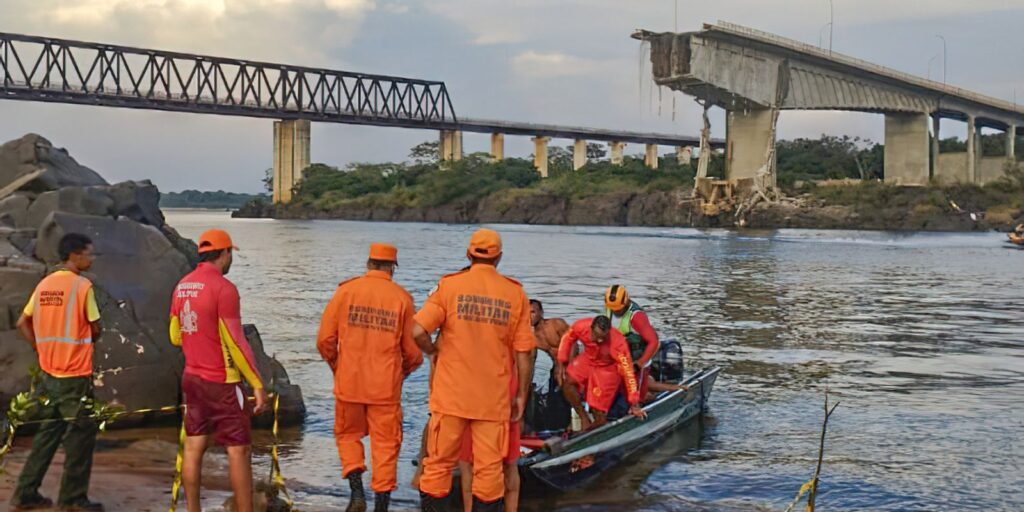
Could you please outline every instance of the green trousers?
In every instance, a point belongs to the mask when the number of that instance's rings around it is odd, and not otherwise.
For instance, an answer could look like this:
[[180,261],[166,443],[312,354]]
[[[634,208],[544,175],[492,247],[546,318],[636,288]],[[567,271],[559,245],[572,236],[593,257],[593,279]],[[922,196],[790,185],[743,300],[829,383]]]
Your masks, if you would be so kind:
[[[29,498],[36,495],[56,451],[62,443],[65,450],[64,470],[58,501],[58,505],[69,505],[87,498],[98,426],[95,420],[84,417],[90,414],[83,406],[83,397],[93,398],[93,388],[91,377],[57,378],[44,374],[37,390],[37,395],[48,398],[48,404],[40,405],[34,420],[52,419],[56,421],[41,424],[33,439],[31,452],[19,477],[14,497],[15,501]],[[69,422],[66,418],[78,418]]]

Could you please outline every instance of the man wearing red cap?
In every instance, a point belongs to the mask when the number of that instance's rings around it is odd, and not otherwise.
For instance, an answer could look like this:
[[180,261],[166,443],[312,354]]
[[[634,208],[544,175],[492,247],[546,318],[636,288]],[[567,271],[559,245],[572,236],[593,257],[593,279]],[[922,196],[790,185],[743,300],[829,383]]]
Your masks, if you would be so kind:
[[185,406],[185,428],[187,436],[184,450],[182,476],[188,512],[201,512],[200,487],[202,459],[212,437],[214,442],[226,447],[229,460],[229,474],[237,512],[252,512],[251,427],[250,410],[240,383],[243,377],[255,392],[255,415],[267,409],[267,396],[250,346],[245,337],[240,320],[240,300],[237,288],[224,277],[231,267],[233,250],[237,249],[226,231],[214,229],[201,234],[198,248],[200,262],[196,269],[181,280],[175,289],[171,307],[170,330],[171,343],[182,348],[185,358],[185,368],[182,378],[182,390]]
[[[531,326],[531,313],[528,299],[519,283],[498,273],[497,268],[502,256],[501,238],[494,230],[480,229],[472,235],[467,253],[471,265],[468,270],[445,276],[416,315],[415,340],[427,355],[437,356],[431,384],[430,404],[431,418],[428,425],[427,448],[420,484],[422,509],[426,511],[445,510],[452,483],[452,471],[458,460],[464,434],[468,432],[472,439],[473,455],[473,476],[472,489],[474,510],[502,510],[504,493],[503,460],[508,450],[511,421],[518,422],[522,416],[532,375],[532,353],[536,346]],[[517,372],[518,386],[514,397],[509,388],[513,370]],[[440,329],[440,341],[433,343],[430,334]]]
[[367,509],[362,479],[366,466],[362,438],[369,434],[373,469],[371,487],[375,495],[375,512],[388,511],[391,493],[397,486],[397,462],[402,440],[401,392],[404,379],[422,364],[422,354],[413,339],[415,307],[411,295],[392,280],[397,263],[397,249],[392,245],[377,243],[370,246],[366,275],[340,283],[324,312],[317,338],[317,348],[334,375],[334,392],[336,400],[335,436],[344,478],[348,479],[352,491],[347,512],[360,512]]

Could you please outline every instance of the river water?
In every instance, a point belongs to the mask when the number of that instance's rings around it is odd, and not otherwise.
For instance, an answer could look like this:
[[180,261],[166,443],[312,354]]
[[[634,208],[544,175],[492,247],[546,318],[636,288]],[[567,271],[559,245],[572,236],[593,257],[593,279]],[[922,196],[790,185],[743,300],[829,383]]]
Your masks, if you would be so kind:
[[[545,302],[547,316],[574,320],[597,312],[605,285],[622,282],[648,311],[661,336],[683,339],[689,368],[722,365],[706,418],[674,433],[659,448],[634,459],[584,491],[524,504],[526,510],[782,510],[812,475],[817,458],[824,394],[841,403],[830,421],[818,504],[826,510],[1024,510],[1024,333],[1023,252],[1005,249],[1000,234],[933,234],[787,230],[751,232],[720,230],[577,227],[493,226],[503,234],[506,254],[500,270],[522,281],[528,294]],[[332,376],[314,348],[320,313],[339,282],[363,271],[368,243],[386,240],[399,246],[401,267],[395,277],[420,304],[441,275],[463,267],[465,246],[473,227],[462,225],[232,219],[222,212],[169,211],[168,222],[193,239],[209,227],[227,228],[242,249],[229,276],[242,292],[243,321],[257,323],[266,344],[304,391],[309,412],[305,427],[287,433],[282,464],[291,489],[308,508],[342,507],[347,497],[333,440]],[[426,414],[426,365],[406,381],[404,397],[406,438],[399,466],[398,507],[414,508],[418,496],[408,485]],[[541,355],[539,368],[551,364]]]

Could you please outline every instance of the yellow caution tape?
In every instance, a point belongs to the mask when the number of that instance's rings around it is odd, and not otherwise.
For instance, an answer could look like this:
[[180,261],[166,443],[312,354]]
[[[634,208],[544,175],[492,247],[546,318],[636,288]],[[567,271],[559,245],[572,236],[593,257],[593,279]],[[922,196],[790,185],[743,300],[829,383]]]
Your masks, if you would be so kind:
[[293,510],[293,502],[286,488],[286,485],[280,470],[278,447],[279,440],[278,435],[280,394],[275,394],[273,410],[274,416],[272,428],[271,469],[271,473],[270,477],[276,495],[280,496],[286,504],[287,510]]
[[[12,406],[8,413],[8,423],[3,444],[0,447],[0,474],[3,474],[3,459],[11,451],[17,430],[20,426],[32,424],[42,424],[60,421],[68,422],[84,419],[95,419],[101,422],[101,431],[105,429],[106,424],[121,416],[158,412],[167,413],[182,410],[182,418],[175,467],[175,476],[172,488],[172,501],[169,512],[175,512],[179,499],[182,482],[183,458],[186,435],[185,426],[184,404],[152,408],[147,408],[130,411],[111,411],[109,405],[103,405],[97,409],[94,404],[88,406],[93,410],[92,414],[85,416],[61,418],[50,418],[39,420],[21,420],[23,404],[18,404],[17,410],[12,400]],[[293,510],[293,502],[287,490],[285,481],[281,473],[279,459],[278,442],[280,395],[274,393],[274,415],[272,428],[271,467],[270,479],[276,495],[280,495],[287,506],[287,510]],[[89,400],[83,397],[83,402]]]
[[803,496],[808,492],[814,487],[815,479],[813,478],[802,485],[798,493],[794,499],[785,510],[785,512],[791,512],[795,506],[799,503]]
[[168,512],[175,512],[179,498],[180,490],[182,482],[183,460],[184,448],[186,436],[185,423],[184,404],[183,407],[182,421],[179,433],[178,447],[176,456],[175,469],[175,475],[172,487],[172,501]]

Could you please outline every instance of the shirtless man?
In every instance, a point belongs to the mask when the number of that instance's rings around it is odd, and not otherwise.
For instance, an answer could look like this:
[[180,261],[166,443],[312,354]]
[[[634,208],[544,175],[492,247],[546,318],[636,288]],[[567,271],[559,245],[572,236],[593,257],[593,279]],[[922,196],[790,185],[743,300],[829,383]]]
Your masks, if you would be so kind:
[[[561,318],[544,319],[544,315],[543,304],[538,300],[530,299],[531,313],[531,320],[536,340],[538,351],[543,351],[551,357],[553,363],[551,368],[557,367],[557,356],[561,338],[569,329],[569,325]],[[559,376],[558,372],[552,371],[556,378]],[[574,349],[572,356],[574,357],[576,353]],[[561,380],[557,383],[561,386]]]

